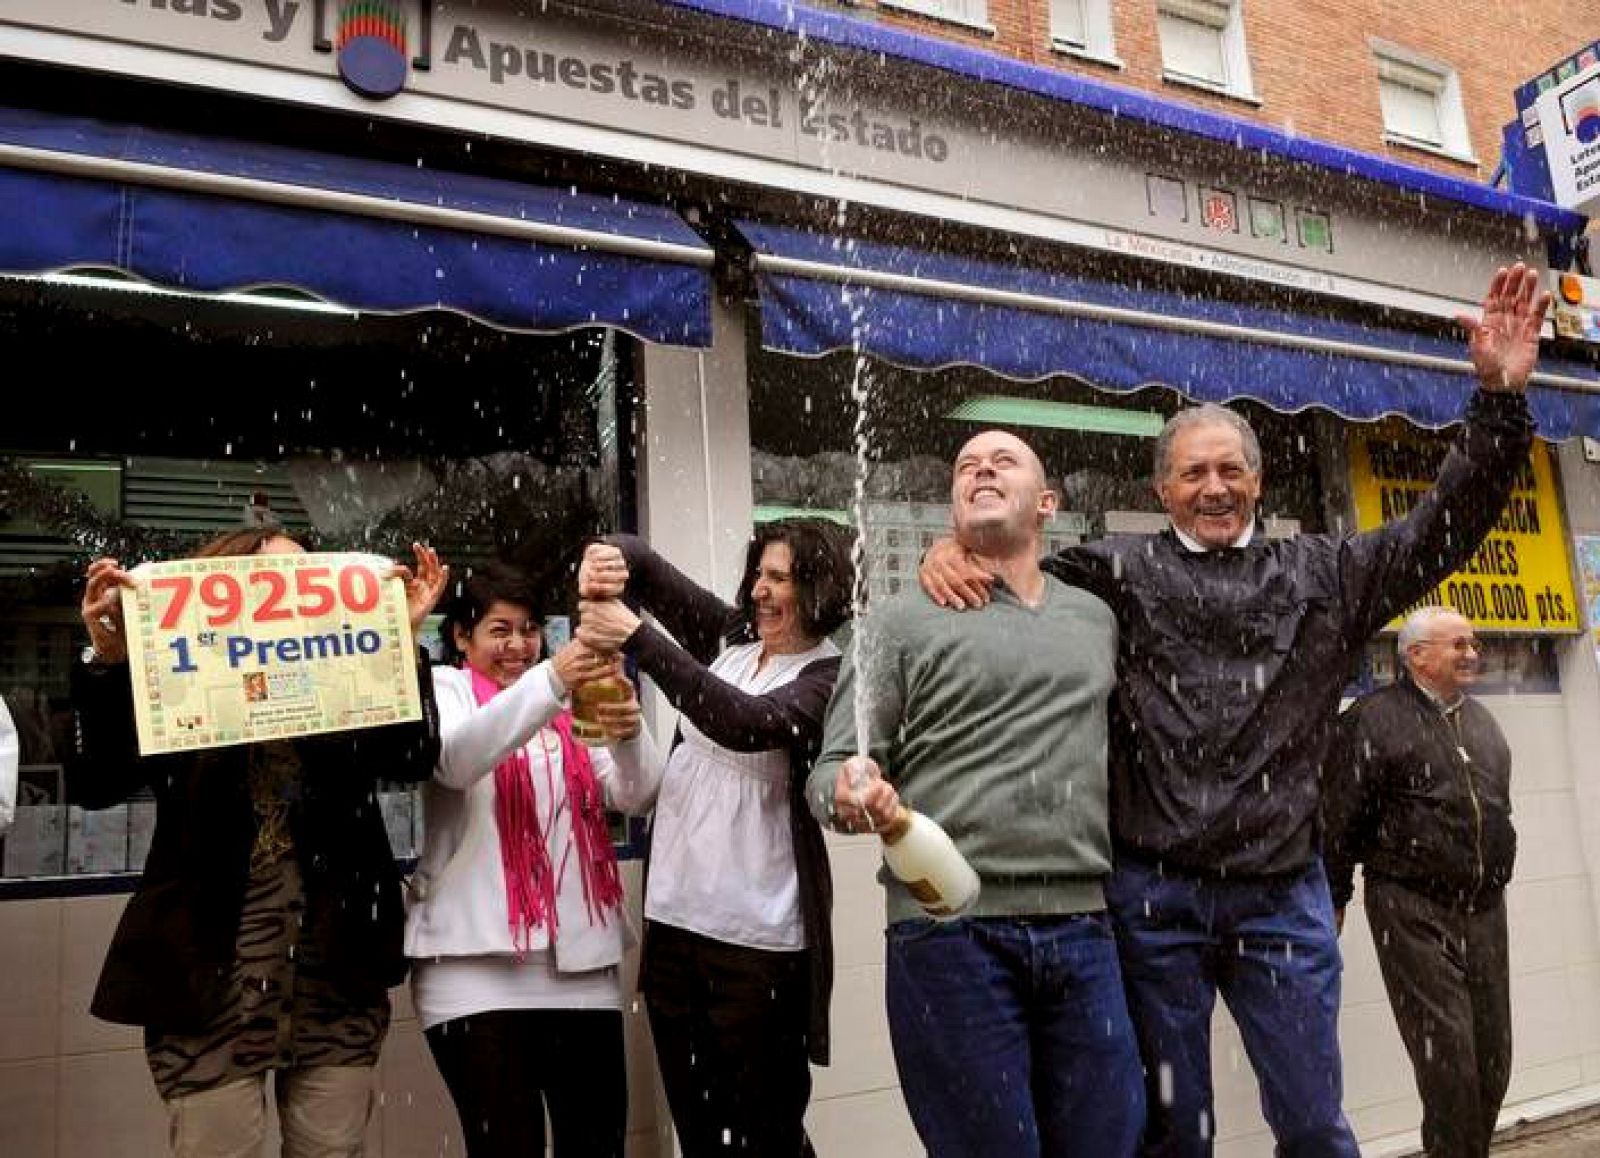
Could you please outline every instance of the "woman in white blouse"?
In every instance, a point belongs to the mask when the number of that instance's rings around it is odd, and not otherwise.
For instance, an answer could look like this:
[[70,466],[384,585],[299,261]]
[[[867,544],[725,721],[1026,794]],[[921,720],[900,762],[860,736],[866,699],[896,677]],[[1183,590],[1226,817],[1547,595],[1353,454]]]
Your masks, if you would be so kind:
[[637,698],[601,708],[609,746],[590,749],[574,741],[563,700],[578,683],[616,672],[616,664],[573,642],[542,663],[536,594],[521,573],[496,565],[472,575],[447,609],[442,634],[457,666],[434,669],[441,728],[441,754],[433,781],[424,788],[425,843],[411,887],[406,938],[416,1008],[431,1050],[458,1110],[470,1158],[518,1158],[545,1153],[544,1114],[549,1113],[556,1158],[623,1155],[627,1100],[619,963],[631,936],[605,808],[636,814],[650,808],[660,781],[662,761],[641,725]]
[[[827,1064],[831,971],[831,883],[822,835],[802,797],[806,777],[820,743],[823,714],[839,668],[840,652],[828,637],[851,616],[852,572],[844,529],[813,519],[786,519],[760,525],[753,534],[733,606],[690,581],[635,536],[618,535],[588,548],[580,574],[580,639],[601,651],[623,650],[681,712],[679,741],[670,756],[653,822],[645,904],[646,929],[640,980],[671,1113],[685,1158],[734,1153],[793,1158],[812,1153],[802,1125],[811,1083],[808,1063]],[[638,600],[673,636],[643,623],[617,596]]]

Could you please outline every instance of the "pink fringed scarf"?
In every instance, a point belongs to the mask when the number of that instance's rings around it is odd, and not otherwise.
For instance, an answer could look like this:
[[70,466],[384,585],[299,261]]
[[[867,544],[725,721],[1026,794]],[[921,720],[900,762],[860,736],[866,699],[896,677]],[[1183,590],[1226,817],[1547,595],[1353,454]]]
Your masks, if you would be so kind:
[[[495,817],[499,834],[512,940],[519,954],[529,952],[533,930],[546,926],[553,942],[559,924],[556,900],[558,882],[541,829],[526,748],[518,748],[498,764],[495,770]],[[581,870],[583,893],[590,923],[607,924],[610,912],[621,905],[623,891],[617,861],[606,820],[602,794],[587,750],[572,738],[570,715],[565,709],[553,720],[560,742],[572,833]],[[474,696],[480,706],[502,691],[494,682],[469,666]]]

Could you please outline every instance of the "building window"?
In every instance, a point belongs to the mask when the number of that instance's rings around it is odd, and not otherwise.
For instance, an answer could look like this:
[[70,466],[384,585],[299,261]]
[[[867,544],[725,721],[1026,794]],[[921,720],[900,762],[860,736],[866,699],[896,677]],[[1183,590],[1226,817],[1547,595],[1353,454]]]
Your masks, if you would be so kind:
[[995,29],[988,19],[987,0],[879,0],[879,7],[913,13],[993,34]]
[[1224,0],[1158,0],[1158,29],[1163,59],[1163,75],[1166,80],[1254,100],[1241,14],[1238,3]]
[[1453,69],[1392,46],[1373,45],[1379,84],[1379,94],[1386,139],[1392,142],[1439,152],[1462,158],[1470,158],[1471,151],[1458,79]]
[[1052,48],[1059,52],[1120,66],[1120,61],[1115,57],[1112,15],[1109,0],[1051,0],[1050,8]]

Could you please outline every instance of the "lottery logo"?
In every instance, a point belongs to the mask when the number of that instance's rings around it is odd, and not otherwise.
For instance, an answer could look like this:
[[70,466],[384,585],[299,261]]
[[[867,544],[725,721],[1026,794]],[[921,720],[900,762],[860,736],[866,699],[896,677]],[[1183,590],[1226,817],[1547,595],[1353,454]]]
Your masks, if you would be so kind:
[[349,88],[368,99],[386,99],[402,91],[408,72],[406,21],[403,4],[394,0],[347,0],[340,6],[335,42],[339,75]]

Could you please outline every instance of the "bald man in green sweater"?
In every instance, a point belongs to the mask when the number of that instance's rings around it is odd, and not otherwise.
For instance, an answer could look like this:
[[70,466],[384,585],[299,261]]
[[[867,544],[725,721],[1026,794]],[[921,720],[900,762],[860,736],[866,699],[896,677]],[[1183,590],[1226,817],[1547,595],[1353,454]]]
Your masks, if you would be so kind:
[[[983,882],[978,903],[959,920],[935,923],[901,883],[883,871],[888,905],[886,984],[891,1036],[903,1092],[918,1134],[932,1157],[1032,1158],[1079,1153],[1116,1158],[1134,1154],[1144,1119],[1143,1079],[1102,891],[1111,861],[1106,809],[1106,708],[1114,676],[1116,629],[1111,610],[1097,598],[1041,572],[1042,529],[1058,505],[1038,458],[1022,439],[988,430],[967,442],[956,459],[950,493],[955,536],[999,576],[994,600],[974,613],[942,610],[917,589],[875,607],[858,623],[858,648],[846,656],[826,720],[823,751],[809,778],[807,799],[820,821],[842,831],[880,830],[894,818],[902,800],[942,825]],[[865,715],[866,753],[858,753],[857,706]]]

